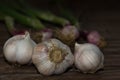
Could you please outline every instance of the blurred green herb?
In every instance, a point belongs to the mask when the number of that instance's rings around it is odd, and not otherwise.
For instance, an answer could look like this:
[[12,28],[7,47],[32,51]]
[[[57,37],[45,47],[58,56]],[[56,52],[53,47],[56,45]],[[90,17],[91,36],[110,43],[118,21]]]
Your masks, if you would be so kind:
[[2,13],[9,16],[13,17],[13,18],[21,23],[31,27],[35,29],[43,29],[44,27],[44,26],[38,19],[26,16],[20,13],[19,13],[13,9],[5,6],[2,6],[1,4],[0,9],[1,13]]

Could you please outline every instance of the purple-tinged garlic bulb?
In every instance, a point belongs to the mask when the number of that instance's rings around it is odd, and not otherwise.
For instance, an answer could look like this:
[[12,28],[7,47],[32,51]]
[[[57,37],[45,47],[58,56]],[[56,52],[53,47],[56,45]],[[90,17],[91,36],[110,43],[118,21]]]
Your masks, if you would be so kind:
[[87,36],[88,42],[98,45],[100,41],[101,37],[101,35],[96,31],[91,31]]
[[63,36],[64,35],[68,40],[68,38],[73,39],[74,39],[78,38],[79,34],[79,33],[78,29],[74,26],[70,25],[68,25],[64,27],[61,32]]
[[59,30],[60,29],[56,30],[55,36],[56,34],[56,38],[57,38],[63,42],[64,43],[71,47],[73,47],[74,44],[76,39],[79,37],[79,31],[76,27],[71,25],[68,25],[66,26]]
[[96,45],[100,47],[102,47],[106,46],[106,42],[100,34],[96,31],[93,31],[89,32],[87,36],[87,40],[88,42]]

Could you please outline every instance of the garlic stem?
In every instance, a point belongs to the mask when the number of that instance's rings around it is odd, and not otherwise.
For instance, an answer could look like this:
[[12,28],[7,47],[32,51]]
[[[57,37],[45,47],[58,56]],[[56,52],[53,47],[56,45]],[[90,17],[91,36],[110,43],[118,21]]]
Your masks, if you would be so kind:
[[50,60],[55,63],[59,63],[63,61],[64,57],[62,54],[62,51],[60,50],[52,50],[49,55]]
[[50,50],[49,51],[49,59],[53,62],[57,64],[58,63],[62,62],[63,61],[65,56],[63,50],[59,48],[51,41],[52,45]]

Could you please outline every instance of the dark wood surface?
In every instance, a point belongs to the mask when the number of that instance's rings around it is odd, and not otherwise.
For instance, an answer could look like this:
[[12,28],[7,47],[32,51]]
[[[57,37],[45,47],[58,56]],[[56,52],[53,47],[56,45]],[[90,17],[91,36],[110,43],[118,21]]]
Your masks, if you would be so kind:
[[84,13],[86,14],[82,15],[84,16],[82,20],[83,25],[84,29],[93,30],[97,30],[104,36],[107,41],[107,47],[103,49],[103,51],[105,58],[104,66],[104,70],[98,71],[97,73],[93,74],[83,74],[74,70],[68,71],[60,75],[48,76],[43,76],[37,72],[36,67],[35,69],[34,65],[27,65],[19,67],[14,67],[6,62],[4,58],[2,49],[4,44],[6,40],[10,37],[5,28],[5,25],[2,23],[0,23],[0,80],[120,80],[120,11],[118,10],[97,10],[96,8],[96,11],[92,10]]

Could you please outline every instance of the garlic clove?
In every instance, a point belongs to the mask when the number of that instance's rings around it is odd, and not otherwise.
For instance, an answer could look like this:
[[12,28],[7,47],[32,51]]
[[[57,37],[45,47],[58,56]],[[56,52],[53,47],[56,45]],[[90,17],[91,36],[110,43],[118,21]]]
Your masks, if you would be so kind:
[[75,51],[76,51],[80,49],[80,45],[82,44],[75,43]]
[[16,50],[16,46],[13,45],[17,43],[14,43],[16,42],[12,43],[11,44],[7,46],[5,44],[4,49],[4,55],[5,55],[7,60],[13,63],[17,62],[16,61],[16,57],[14,56],[16,56],[15,52]]
[[38,65],[38,70],[44,75],[52,75],[53,71],[54,73],[55,68],[55,64],[48,60],[47,60],[45,61],[44,62],[44,63],[40,65]]
[[34,63],[37,67],[39,72],[40,72],[45,75],[51,75],[52,72],[53,74],[54,69],[54,65],[56,64],[54,64],[49,61],[47,56],[49,55],[46,53],[48,51],[48,47],[47,49],[46,45],[42,44],[38,44],[34,49],[34,53],[32,57],[33,64]]
[[36,44],[30,37],[29,32],[26,31],[24,35],[18,35],[14,36],[6,41],[6,42],[3,48],[4,53],[5,57],[9,63],[10,62],[22,64],[26,64],[30,62],[31,60],[32,55],[33,51],[33,49]]
[[71,52],[70,48],[66,45],[64,44],[60,41],[56,39],[52,39],[48,40],[38,44],[34,49],[34,53],[32,57],[33,64],[36,66],[39,72],[45,75],[59,74],[63,73],[66,69],[72,65],[74,61],[74,57]]
[[64,62],[57,65],[56,64],[56,69],[54,73],[56,74],[60,74],[64,72],[66,69],[67,68],[63,65],[67,65],[65,66],[69,65],[64,61]]
[[82,44],[79,45],[78,43],[75,47],[76,48],[75,51],[75,55],[74,53],[75,59],[75,65],[81,72],[86,73],[94,73],[98,70],[102,68],[103,68],[104,56],[103,54],[98,47],[92,44],[88,43],[84,44],[80,45]]

